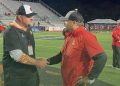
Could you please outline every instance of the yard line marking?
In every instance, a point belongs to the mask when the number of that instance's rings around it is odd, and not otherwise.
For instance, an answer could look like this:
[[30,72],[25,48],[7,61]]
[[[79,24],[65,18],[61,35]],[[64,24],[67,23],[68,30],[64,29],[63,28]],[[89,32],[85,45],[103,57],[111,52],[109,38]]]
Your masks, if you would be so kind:
[[60,47],[54,46],[50,46],[42,45],[35,45],[38,46],[46,47],[55,48],[62,48]]
[[51,71],[50,70],[46,70],[45,72],[52,75],[60,75],[60,73]]

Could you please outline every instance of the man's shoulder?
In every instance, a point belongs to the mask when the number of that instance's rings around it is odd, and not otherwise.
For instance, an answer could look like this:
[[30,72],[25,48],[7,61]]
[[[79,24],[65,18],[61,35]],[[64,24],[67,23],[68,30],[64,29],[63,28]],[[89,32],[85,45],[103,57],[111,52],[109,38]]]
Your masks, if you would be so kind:
[[92,33],[88,31],[84,30],[83,35],[84,39],[91,40],[97,39],[96,38],[96,36]]
[[85,36],[92,35],[90,36],[94,35],[94,34],[84,28],[81,29],[81,34],[82,32],[84,36]]
[[16,33],[15,29],[16,30],[14,27],[8,26],[6,30],[5,29],[4,34],[15,34]]

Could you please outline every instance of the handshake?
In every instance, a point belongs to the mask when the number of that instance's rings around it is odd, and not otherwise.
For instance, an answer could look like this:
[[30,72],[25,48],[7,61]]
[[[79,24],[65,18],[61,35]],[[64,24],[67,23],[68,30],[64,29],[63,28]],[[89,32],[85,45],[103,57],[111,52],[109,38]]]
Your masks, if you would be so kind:
[[47,60],[48,59],[39,58],[41,59],[36,59],[35,64],[35,66],[39,68],[43,68],[47,66],[49,63]]

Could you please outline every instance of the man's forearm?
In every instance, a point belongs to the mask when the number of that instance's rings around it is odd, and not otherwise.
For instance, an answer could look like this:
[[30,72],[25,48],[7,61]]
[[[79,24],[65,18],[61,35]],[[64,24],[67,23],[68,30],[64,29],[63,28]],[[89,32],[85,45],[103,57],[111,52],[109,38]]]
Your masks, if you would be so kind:
[[12,59],[13,59],[17,62],[19,62],[23,64],[32,65],[34,65],[38,67],[43,67],[47,66],[48,62],[46,59],[35,59],[26,54],[21,51],[23,50],[17,49],[15,50],[10,51],[10,55]]
[[13,58],[16,62],[19,62],[25,64],[31,65],[35,65],[36,61],[35,59],[22,52],[22,50],[18,49],[10,51],[10,55],[12,59]]
[[62,53],[61,52],[56,55],[47,59],[49,61],[49,65],[57,64],[61,62],[62,60]]
[[92,69],[89,75],[88,76],[89,79],[92,79],[97,78],[102,71],[104,67],[107,60],[107,57],[105,53],[103,53],[94,57],[94,64]]
[[36,65],[37,60],[28,56],[29,55],[23,54],[22,54],[19,60],[20,63],[31,65]]

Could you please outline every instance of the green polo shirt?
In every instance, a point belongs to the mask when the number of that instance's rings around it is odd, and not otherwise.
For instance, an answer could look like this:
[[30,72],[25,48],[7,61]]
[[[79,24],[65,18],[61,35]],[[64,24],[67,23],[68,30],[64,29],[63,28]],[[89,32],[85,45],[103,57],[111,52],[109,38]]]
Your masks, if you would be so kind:
[[[30,30],[29,28],[26,32],[21,30],[17,28],[9,27],[10,28],[6,30],[4,34],[3,41],[4,41],[3,44],[3,49],[4,55],[3,60],[4,76],[5,84],[6,84],[5,86],[10,86],[10,84],[8,85],[6,83],[10,82],[11,80],[11,83],[16,80],[21,78],[22,79],[15,82],[18,82],[14,85],[19,86],[18,83],[23,83],[25,84],[25,85],[23,86],[27,86],[29,84],[26,84],[27,82],[24,83],[24,82],[27,78],[27,80],[30,84],[31,82],[30,86],[36,86],[38,85],[33,84],[35,85],[32,85],[32,83],[33,83],[37,82],[35,80],[36,79],[38,79],[37,68],[35,66],[23,64],[15,61],[16,60],[12,59],[9,52],[13,50],[19,49],[23,51],[25,54],[29,55],[28,50],[28,47],[29,45],[32,46],[33,50],[33,55],[30,55],[33,58],[35,58],[35,43],[33,35],[31,31]],[[32,80],[28,80],[34,77],[35,79],[33,80],[31,81]],[[35,81],[35,82],[32,82],[34,81]],[[11,85],[13,86],[13,84]]]

